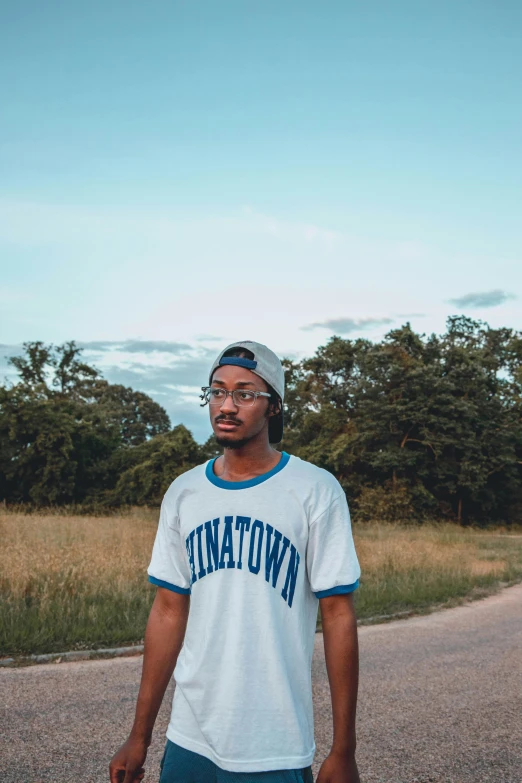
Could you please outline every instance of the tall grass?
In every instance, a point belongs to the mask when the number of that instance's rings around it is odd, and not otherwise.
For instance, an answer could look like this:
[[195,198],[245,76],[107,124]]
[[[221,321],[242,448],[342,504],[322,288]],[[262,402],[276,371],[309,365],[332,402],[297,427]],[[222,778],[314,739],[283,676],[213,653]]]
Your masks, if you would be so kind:
[[149,562],[157,523],[157,511],[140,510],[123,516],[100,517],[33,514],[0,514],[0,532],[4,553],[0,567],[0,654],[49,652],[70,649],[88,649],[94,646],[106,647],[136,642],[142,640],[155,589],[147,580],[146,569]]
[[408,611],[424,612],[435,606],[455,606],[465,599],[484,596],[499,588],[522,580],[522,529],[508,531],[504,528],[486,530],[462,528],[452,523],[435,523],[419,526],[404,526],[385,523],[355,526],[354,536],[362,573],[360,589],[356,591],[355,600],[358,617],[362,620]]
[[[158,510],[135,509],[113,516],[96,516],[11,512],[0,513],[0,534],[3,552],[0,562],[0,655],[36,653],[131,644],[141,641],[156,588],[147,581],[146,570],[150,559],[158,518]],[[425,611],[437,604],[452,605],[469,596],[477,596],[522,579],[522,530],[466,530],[450,524],[435,524],[416,527],[373,523],[354,526],[354,536],[362,571],[361,584],[355,595],[357,614],[362,621],[403,611]]]

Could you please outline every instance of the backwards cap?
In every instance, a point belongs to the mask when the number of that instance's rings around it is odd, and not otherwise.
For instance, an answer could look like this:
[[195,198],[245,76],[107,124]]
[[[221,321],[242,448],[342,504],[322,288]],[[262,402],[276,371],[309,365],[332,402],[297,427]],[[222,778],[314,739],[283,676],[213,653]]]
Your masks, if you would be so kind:
[[[245,367],[255,373],[271,386],[280,398],[284,401],[285,382],[284,371],[281,362],[274,352],[265,345],[257,342],[247,340],[232,343],[222,350],[212,365],[209,375],[209,384],[211,384],[213,374],[217,367],[223,365],[233,365]],[[281,408],[281,413],[270,418],[269,425],[269,439],[271,443],[277,443],[282,439],[283,429],[283,413]],[[224,357],[223,355],[232,348],[243,348],[251,352],[255,358],[251,359],[239,357]]]

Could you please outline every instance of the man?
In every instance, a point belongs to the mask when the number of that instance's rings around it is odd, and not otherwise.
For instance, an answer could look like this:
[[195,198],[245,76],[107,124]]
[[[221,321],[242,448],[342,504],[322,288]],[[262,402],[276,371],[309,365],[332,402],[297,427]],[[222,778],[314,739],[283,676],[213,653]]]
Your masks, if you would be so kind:
[[110,783],[133,783],[144,778],[143,768],[157,714],[172,674],[176,683],[166,745],[162,759],[160,783],[280,783],[287,782],[313,783],[311,765],[315,751],[311,672],[318,604],[321,608],[325,654],[333,711],[333,745],[319,772],[317,783],[360,783],[355,758],[355,724],[358,677],[358,642],[353,597],[361,573],[353,541],[348,504],[339,482],[327,471],[269,445],[281,441],[283,430],[284,370],[277,356],[263,344],[245,340],[226,347],[211,367],[208,387],[201,387],[216,438],[224,454],[177,477],[164,495],[147,579],[158,587],[146,628],[142,676],[134,722],[129,738],[110,762]]

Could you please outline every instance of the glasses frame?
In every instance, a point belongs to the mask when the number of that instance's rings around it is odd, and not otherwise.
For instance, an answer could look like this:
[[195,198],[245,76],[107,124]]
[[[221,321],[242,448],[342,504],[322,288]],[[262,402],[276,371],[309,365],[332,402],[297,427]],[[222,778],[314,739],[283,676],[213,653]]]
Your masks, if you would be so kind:
[[[235,389],[231,391],[220,387],[204,386],[206,387],[200,387],[209,405],[218,405],[222,406],[227,400],[229,395],[231,396],[234,403],[237,407],[252,407],[260,396],[271,398],[271,394],[266,392],[256,391],[249,389]],[[245,392],[254,395],[254,399],[252,403],[245,404],[244,402],[238,403],[234,395],[237,393],[243,393]],[[225,398],[221,401],[211,402],[209,393],[211,389],[218,389],[221,391],[226,393]],[[209,395],[207,400],[207,394]]]

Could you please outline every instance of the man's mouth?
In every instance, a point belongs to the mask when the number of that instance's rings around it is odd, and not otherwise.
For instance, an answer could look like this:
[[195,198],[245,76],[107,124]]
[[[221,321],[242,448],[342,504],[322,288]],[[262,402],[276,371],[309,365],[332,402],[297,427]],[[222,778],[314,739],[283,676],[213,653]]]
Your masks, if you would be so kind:
[[239,426],[241,422],[237,422],[232,420],[221,419],[217,419],[216,422],[217,427],[225,431],[230,431]]

